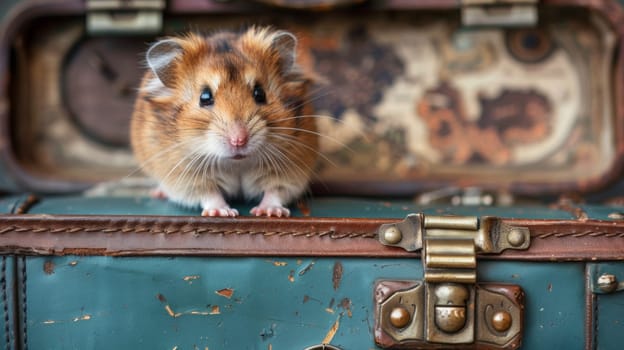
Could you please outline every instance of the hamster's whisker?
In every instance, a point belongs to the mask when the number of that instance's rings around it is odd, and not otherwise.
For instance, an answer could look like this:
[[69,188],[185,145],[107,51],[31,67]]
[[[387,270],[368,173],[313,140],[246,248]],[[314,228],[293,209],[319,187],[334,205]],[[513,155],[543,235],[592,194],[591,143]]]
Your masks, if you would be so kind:
[[268,129],[275,130],[282,130],[295,131],[316,135],[322,137],[335,143],[341,146],[347,150],[352,153],[357,153],[353,149],[346,144],[331,136],[327,135],[314,131],[304,129],[300,128],[288,127],[268,127]]
[[198,155],[197,164],[194,164],[194,165],[188,172],[190,176],[189,181],[191,183],[191,187],[196,188],[197,186],[198,177],[201,173],[202,167],[204,162],[206,158],[202,155]]
[[286,156],[279,148],[274,146],[273,144],[269,147],[272,151],[273,156],[274,155],[276,160],[280,163],[280,170],[284,176],[286,174],[289,163],[292,165],[296,166],[295,162],[294,162],[287,157]]
[[254,114],[254,116],[249,119],[248,128],[250,135],[249,134],[250,137],[256,134],[261,130],[262,130],[261,124],[263,120],[258,114]]
[[189,174],[190,170],[193,169],[193,165],[197,160],[201,159],[202,155],[203,154],[195,152],[190,154],[193,155],[193,158],[189,157],[184,157],[187,159],[191,159],[191,161],[186,163],[186,165],[180,174],[179,173],[175,182],[172,187],[176,189],[179,184],[183,179],[185,183],[186,182],[186,178]]
[[332,122],[338,123],[343,125],[347,125],[347,124],[344,120],[338,119],[332,116],[326,115],[300,115],[298,116],[290,117],[274,120],[270,122],[275,123],[277,123],[290,120],[303,119],[309,118],[312,119],[318,119],[322,120],[327,119],[331,121]]
[[[291,159],[297,156],[293,150],[282,148],[277,147],[272,145],[272,148],[274,152],[281,156],[283,160],[289,162],[291,166],[295,168],[294,170],[302,176],[308,177],[308,173],[309,174],[317,178],[318,178],[317,174],[316,174],[315,170],[308,165],[303,164],[299,164]],[[304,170],[303,165],[305,168]]]
[[268,152],[268,150],[263,150],[263,154],[262,152],[263,158],[267,160],[267,166],[274,171],[279,171],[279,166],[276,162],[273,154]]
[[211,155],[207,156],[204,156],[201,161],[197,170],[197,174],[195,176],[198,176],[196,180],[194,176],[194,183],[195,185],[199,180],[199,182],[204,181],[207,177],[207,170],[209,166],[211,157]]
[[193,157],[194,157],[199,153],[196,151],[194,152],[190,152],[182,157],[181,158],[169,171],[162,179],[161,183],[165,183],[174,172],[177,168],[185,162],[186,162]]
[[169,146],[158,152],[146,159],[142,161],[140,165],[134,169],[129,173],[122,178],[126,179],[134,175],[145,168],[148,164],[159,159],[164,156],[169,156],[170,152],[176,149],[187,145],[194,141],[190,139],[175,143]]
[[330,91],[328,91],[322,94],[316,94],[312,93],[309,95],[313,95],[300,103],[293,106],[288,109],[287,108],[288,113],[296,110],[307,104],[311,103],[324,97],[330,94]]
[[205,157],[206,159],[205,163],[203,167],[203,177],[204,179],[208,177],[208,170],[210,170],[210,177],[214,177],[215,173],[213,166],[214,159],[217,158],[213,155],[211,154]]
[[270,137],[295,145],[304,147],[312,151],[316,154],[334,167],[339,167],[333,161],[324,154],[315,148],[308,145],[300,141],[295,136],[283,134],[271,134]]

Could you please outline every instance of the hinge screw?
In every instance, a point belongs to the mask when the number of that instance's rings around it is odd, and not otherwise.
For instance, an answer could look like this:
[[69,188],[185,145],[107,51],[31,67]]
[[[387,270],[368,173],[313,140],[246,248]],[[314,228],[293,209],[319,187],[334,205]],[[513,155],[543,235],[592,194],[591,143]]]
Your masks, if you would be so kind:
[[607,273],[600,275],[597,281],[598,286],[600,290],[606,293],[610,293],[615,291],[616,290],[618,286],[618,282],[616,276],[612,274],[605,274]]
[[402,239],[402,234],[400,230],[394,226],[391,226],[384,231],[383,236],[384,239],[387,243],[392,244],[398,244]]
[[409,312],[403,307],[396,307],[391,311],[390,316],[390,322],[394,327],[399,328],[403,328],[407,326],[410,322],[411,320],[411,316]]
[[499,311],[494,314],[491,321],[493,326],[496,331],[500,332],[504,332],[510,329],[510,328],[512,324],[512,318],[509,312],[503,311]]

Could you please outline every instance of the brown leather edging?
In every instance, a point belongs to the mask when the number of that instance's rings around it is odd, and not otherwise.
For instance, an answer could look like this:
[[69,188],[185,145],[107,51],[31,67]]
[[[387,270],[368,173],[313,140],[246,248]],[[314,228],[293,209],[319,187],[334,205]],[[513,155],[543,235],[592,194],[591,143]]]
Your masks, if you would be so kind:
[[[308,218],[261,218],[243,217],[234,219],[174,216],[84,216],[59,215],[0,215],[0,254],[57,255],[108,255],[113,256],[158,255],[271,256],[327,256],[388,258],[393,257],[416,258],[419,254],[384,246],[377,241],[377,229],[381,224],[400,221],[396,219]],[[507,224],[529,227],[532,238],[531,247],[528,251],[508,250],[499,255],[481,255],[485,259],[544,261],[569,261],[624,260],[624,222],[589,220],[548,220],[504,219]]]

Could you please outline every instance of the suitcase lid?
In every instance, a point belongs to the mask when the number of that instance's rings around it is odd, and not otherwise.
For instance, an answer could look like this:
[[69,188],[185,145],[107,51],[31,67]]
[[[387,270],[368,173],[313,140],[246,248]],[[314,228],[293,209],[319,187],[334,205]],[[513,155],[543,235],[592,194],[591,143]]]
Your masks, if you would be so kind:
[[[300,5],[343,5],[331,11],[279,10],[267,5],[168,0],[165,8],[134,9],[130,11],[165,13],[162,35],[187,29],[235,28],[250,20],[292,30],[299,36],[299,61],[327,80],[312,99],[320,121],[322,158],[313,189],[331,194],[408,195],[448,187],[475,187],[518,194],[541,195],[575,191],[596,191],[613,183],[621,175],[624,144],[624,68],[624,15],[618,2],[567,1],[511,2],[503,8],[521,21],[512,28],[462,25],[461,14],[481,8],[479,2],[430,1],[367,3],[349,7],[342,1],[278,1],[296,7]],[[0,69],[7,82],[0,91],[7,102],[0,118],[4,135],[2,189],[16,191],[63,192],[85,188],[94,182],[136,175],[138,171],[128,148],[127,131],[136,87],[142,74],[140,55],[157,35],[121,36],[88,28],[96,10],[81,1],[26,3],[13,7],[2,23]],[[539,22],[514,14],[510,5],[538,13]]]

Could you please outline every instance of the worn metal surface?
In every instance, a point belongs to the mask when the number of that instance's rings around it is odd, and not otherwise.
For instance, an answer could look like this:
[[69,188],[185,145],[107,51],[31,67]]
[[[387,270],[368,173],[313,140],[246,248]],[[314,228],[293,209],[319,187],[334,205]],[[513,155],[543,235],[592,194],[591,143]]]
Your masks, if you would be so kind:
[[[524,306],[524,292],[519,286],[510,284],[478,284],[469,290],[457,284],[435,286],[429,285],[426,289],[420,280],[380,280],[375,284],[375,340],[379,347],[397,349],[464,349],[469,348],[493,350],[498,349],[518,349],[522,343]],[[425,300],[443,296],[435,304],[434,310],[425,304]],[[394,315],[398,311],[401,315],[400,323],[395,322]],[[445,292],[461,292],[451,296]],[[430,294],[435,289],[435,297]],[[441,321],[439,315],[443,316]]]
[[[26,257],[26,296],[28,304],[26,327],[29,348],[64,349],[112,348],[121,349],[150,348],[175,349],[274,349],[294,350],[325,342],[346,349],[375,349],[372,332],[373,316],[372,302],[373,282],[379,278],[404,279],[422,275],[421,262],[415,259],[279,258],[124,258],[67,256],[63,257]],[[520,264],[512,262],[487,262],[480,266],[480,279],[521,284],[529,296],[527,300],[524,349],[581,349],[583,337],[583,305],[577,301],[584,297],[583,263],[551,264]],[[344,271],[336,286],[332,280],[338,262]]]

